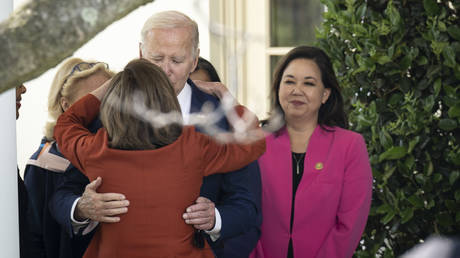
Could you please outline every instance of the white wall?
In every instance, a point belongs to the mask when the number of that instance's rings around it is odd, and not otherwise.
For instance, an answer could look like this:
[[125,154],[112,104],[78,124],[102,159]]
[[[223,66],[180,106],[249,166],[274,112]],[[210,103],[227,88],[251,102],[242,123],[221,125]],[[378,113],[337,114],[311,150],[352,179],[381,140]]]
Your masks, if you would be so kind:
[[[140,31],[146,19],[156,12],[166,10],[175,10],[180,11],[191,17],[198,23],[200,34],[200,52],[202,57],[209,58],[209,34],[208,30],[209,10],[209,0],[156,0],[152,3],[141,7],[134,11],[124,18],[111,25],[74,53],[74,57],[79,57],[85,59],[90,59],[107,62],[113,71],[119,71],[132,59],[138,57],[138,44],[140,36]],[[54,68],[34,80],[24,83],[28,91],[23,95],[19,121],[17,121],[17,139],[18,161],[19,167],[22,173],[28,159],[37,149],[43,134],[43,130],[47,117],[47,99],[49,88],[57,69]],[[15,0],[15,7],[25,2],[25,0]]]
[[[0,188],[0,201],[2,210],[0,213],[0,226],[1,230],[0,239],[0,257],[19,257],[19,241],[18,218],[18,202],[16,160],[16,148],[15,113],[16,103],[15,90],[13,89],[0,94],[0,110],[2,110],[0,117],[0,130],[2,139],[3,150],[0,154],[1,173]],[[13,0],[2,0],[0,3],[0,22],[8,17],[13,8]]]

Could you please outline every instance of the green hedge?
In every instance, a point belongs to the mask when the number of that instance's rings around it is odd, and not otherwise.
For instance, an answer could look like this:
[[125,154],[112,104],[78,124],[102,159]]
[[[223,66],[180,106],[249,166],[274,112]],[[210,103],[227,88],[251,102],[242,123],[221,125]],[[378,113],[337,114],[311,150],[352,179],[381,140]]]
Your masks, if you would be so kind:
[[460,1],[430,0],[320,0],[327,6],[322,27],[316,34],[318,45],[330,55],[349,104],[347,108],[352,129],[363,134],[366,140],[373,170],[374,186],[372,206],[365,232],[355,257],[393,257],[401,254],[432,234],[450,235],[459,234],[460,230],[460,21]]

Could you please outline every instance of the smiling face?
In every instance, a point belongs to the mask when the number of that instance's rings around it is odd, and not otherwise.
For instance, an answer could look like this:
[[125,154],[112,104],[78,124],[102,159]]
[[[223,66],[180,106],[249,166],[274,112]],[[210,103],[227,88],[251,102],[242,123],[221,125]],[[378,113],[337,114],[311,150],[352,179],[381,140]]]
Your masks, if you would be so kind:
[[196,66],[199,54],[199,50],[193,51],[190,28],[186,27],[178,27],[180,28],[157,29],[150,30],[147,34],[144,43],[141,43],[140,48],[141,57],[146,59],[162,68],[162,69],[166,74],[174,87],[176,94],[180,93],[184,86],[188,77],[194,70]]
[[21,106],[22,94],[24,94],[26,91],[26,89],[24,85],[19,85],[21,86],[16,87],[16,119],[18,119],[19,115],[19,110]]
[[320,106],[326,102],[330,94],[330,89],[324,87],[321,77],[320,69],[314,61],[309,59],[299,58],[291,61],[283,72],[281,79],[279,90],[279,102],[287,120],[294,119],[304,119],[314,121],[317,123]]

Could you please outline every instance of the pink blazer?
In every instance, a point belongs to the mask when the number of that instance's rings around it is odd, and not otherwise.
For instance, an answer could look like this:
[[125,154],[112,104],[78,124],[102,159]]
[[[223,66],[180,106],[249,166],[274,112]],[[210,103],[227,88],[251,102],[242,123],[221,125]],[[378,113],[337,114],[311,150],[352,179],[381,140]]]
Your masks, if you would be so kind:
[[304,171],[296,193],[292,234],[290,234],[290,220],[292,196],[292,165],[290,141],[286,128],[282,128],[278,136],[270,135],[266,138],[266,152],[259,160],[262,182],[262,210],[263,218],[261,238],[251,256],[253,258],[283,258],[287,256],[288,245],[291,235],[293,243],[294,257],[301,258],[319,257],[324,258],[352,257],[365,227],[370,208],[372,188],[372,174],[365,142],[360,134],[336,127],[333,132],[325,131],[318,125],[310,139],[306,152]]

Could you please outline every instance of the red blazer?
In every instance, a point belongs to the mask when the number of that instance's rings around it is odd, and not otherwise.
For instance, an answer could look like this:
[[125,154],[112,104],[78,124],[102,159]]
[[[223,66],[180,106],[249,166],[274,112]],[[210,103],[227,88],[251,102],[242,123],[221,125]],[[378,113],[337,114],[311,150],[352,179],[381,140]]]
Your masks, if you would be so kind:
[[208,245],[203,250],[192,247],[193,227],[184,223],[182,216],[185,208],[194,203],[199,194],[203,177],[217,172],[228,172],[236,170],[257,159],[265,150],[265,141],[261,140],[249,145],[229,144],[219,144],[206,135],[196,132],[193,127],[184,127],[182,133],[176,141],[171,144],[155,150],[124,150],[109,148],[107,131],[103,128],[99,129],[96,134],[92,134],[85,128],[99,113],[100,100],[89,94],[77,102],[59,118],[55,128],[55,138],[61,151],[75,166],[92,180],[100,176],[104,179],[98,191],[103,192],[122,192],[130,201],[129,212],[123,215],[119,223],[102,223],[90,244],[84,257],[131,257],[214,257]]

